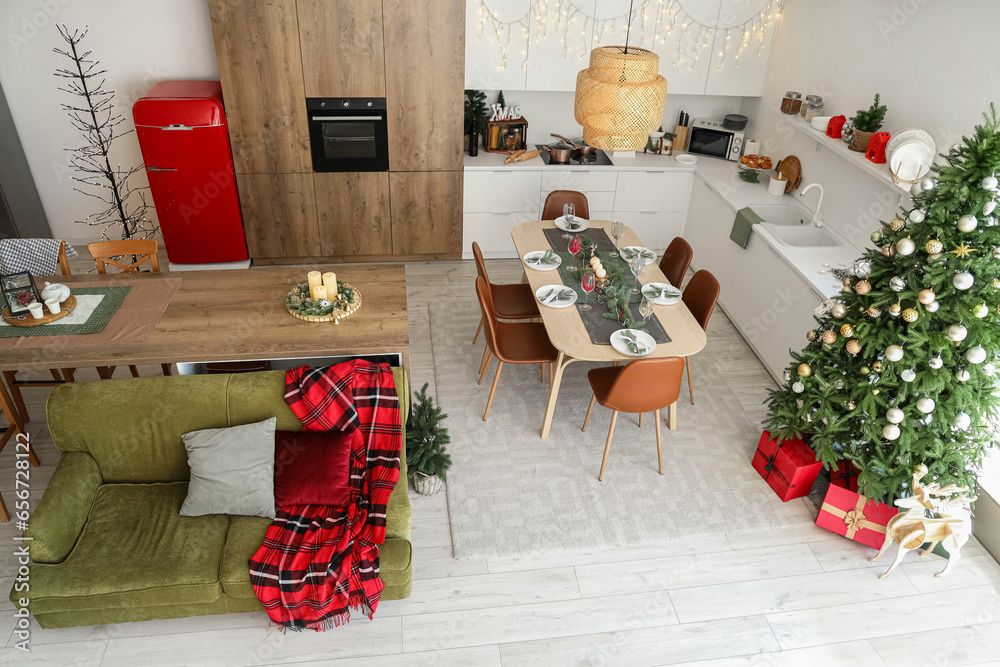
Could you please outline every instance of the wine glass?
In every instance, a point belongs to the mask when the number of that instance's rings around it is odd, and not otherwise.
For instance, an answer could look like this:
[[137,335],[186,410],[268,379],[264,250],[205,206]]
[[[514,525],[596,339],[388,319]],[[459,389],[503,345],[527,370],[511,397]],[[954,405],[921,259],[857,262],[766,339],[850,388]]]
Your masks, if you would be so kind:
[[567,245],[567,249],[570,254],[572,259],[571,266],[573,269],[577,269],[577,264],[578,256],[582,249],[582,241],[578,235],[563,235],[569,238],[569,241]]
[[617,248],[618,242],[623,234],[624,226],[622,222],[616,221],[612,223],[612,225],[610,234]]
[[647,296],[643,296],[639,309],[641,315],[645,318],[649,318],[653,313],[653,305],[651,301]]
[[[565,203],[563,206],[563,215],[564,221],[568,223],[575,217],[575,203]],[[567,232],[562,235],[563,238],[570,239],[573,235]]]
[[[585,294],[590,294],[596,287],[596,274],[592,269],[588,269],[583,272],[583,275],[581,281],[581,287]],[[580,310],[587,311],[591,310],[592,306],[588,303],[584,303],[579,308]]]
[[632,288],[631,293],[640,293],[638,277],[640,273],[644,270],[646,263],[645,259],[640,255],[631,260],[629,263],[630,268],[635,278],[635,287]]

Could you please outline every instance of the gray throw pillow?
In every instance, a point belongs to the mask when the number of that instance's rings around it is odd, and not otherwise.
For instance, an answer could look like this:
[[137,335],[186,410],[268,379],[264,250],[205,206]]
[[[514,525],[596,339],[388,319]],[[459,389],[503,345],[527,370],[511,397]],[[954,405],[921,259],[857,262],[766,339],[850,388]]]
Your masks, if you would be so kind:
[[183,516],[200,516],[210,514],[227,514],[275,518],[273,486],[276,418],[271,418],[260,422],[227,428],[197,430],[182,435],[191,473],[188,494],[179,513]]

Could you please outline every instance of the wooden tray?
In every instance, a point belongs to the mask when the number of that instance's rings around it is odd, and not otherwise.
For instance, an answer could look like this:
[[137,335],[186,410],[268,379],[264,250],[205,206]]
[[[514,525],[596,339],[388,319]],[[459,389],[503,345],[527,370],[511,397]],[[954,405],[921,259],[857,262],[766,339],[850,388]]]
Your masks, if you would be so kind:
[[28,313],[17,316],[12,316],[8,307],[5,306],[2,313],[3,320],[9,325],[21,327],[31,327],[45,324],[59,320],[69,315],[75,308],[77,304],[75,296],[71,295],[66,300],[60,304],[61,308],[58,314],[47,313],[41,318],[35,319]]
[[309,322],[328,322],[332,321],[339,325],[340,320],[349,316],[358,310],[362,304],[362,299],[360,291],[349,283],[341,281],[344,286],[353,289],[355,296],[355,303],[349,309],[334,309],[329,315],[323,316],[305,316],[288,309],[289,314],[298,319]]
[[787,180],[784,192],[788,193],[800,186],[802,180],[801,171],[801,165],[799,160],[795,155],[790,155],[779,161],[775,167],[775,172],[784,176]]

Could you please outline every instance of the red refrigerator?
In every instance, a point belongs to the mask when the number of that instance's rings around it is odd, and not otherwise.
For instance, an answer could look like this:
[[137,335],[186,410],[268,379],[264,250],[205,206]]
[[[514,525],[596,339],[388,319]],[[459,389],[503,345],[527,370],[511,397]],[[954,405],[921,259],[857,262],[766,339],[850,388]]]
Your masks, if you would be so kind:
[[164,81],[155,85],[133,105],[133,117],[168,258],[172,264],[200,264],[239,263],[250,266],[236,184],[220,81]]

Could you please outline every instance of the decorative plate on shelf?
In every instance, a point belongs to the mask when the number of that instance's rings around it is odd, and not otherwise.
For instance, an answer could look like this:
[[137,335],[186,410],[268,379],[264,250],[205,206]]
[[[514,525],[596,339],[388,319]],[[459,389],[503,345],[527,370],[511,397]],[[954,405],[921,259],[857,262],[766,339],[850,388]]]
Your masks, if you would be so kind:
[[360,292],[350,284],[342,281],[338,281],[339,298],[332,300],[323,299],[315,301],[311,299],[307,282],[297,284],[289,293],[286,299],[286,308],[293,317],[307,322],[333,322],[338,325],[340,320],[349,316],[358,310],[363,302]]
[[918,128],[910,128],[902,131],[891,137],[886,146],[885,152],[887,159],[891,159],[893,153],[901,146],[914,140],[918,140],[924,144],[929,148],[932,155],[936,155],[936,145],[932,137],[925,131]]
[[897,146],[889,159],[890,170],[898,179],[911,182],[922,177],[929,171],[934,159],[934,154],[932,149],[920,139],[913,139]]
[[559,216],[555,221],[556,226],[561,230],[574,233],[586,230],[589,226],[589,221],[578,216],[573,216],[573,220],[572,223],[568,223],[564,216]]
[[641,290],[642,294],[651,300],[655,305],[670,305],[678,303],[682,297],[681,291],[668,283],[652,282],[643,286]]
[[577,301],[578,295],[576,291],[571,288],[561,284],[553,284],[543,286],[536,290],[535,295],[540,304],[554,308],[565,308],[573,305]]
[[647,333],[641,330],[635,329],[621,329],[611,334],[610,341],[614,349],[625,356],[634,357],[642,357],[646,356],[655,350],[656,346],[655,340]]
[[656,254],[650,249],[640,246],[626,246],[620,249],[620,257],[627,262],[629,262],[634,258],[641,256],[645,261],[647,265],[654,263],[656,260]]
[[532,251],[523,256],[523,261],[525,265],[532,269],[540,271],[549,271],[557,269],[561,264],[562,260],[554,251],[549,250],[545,251]]

